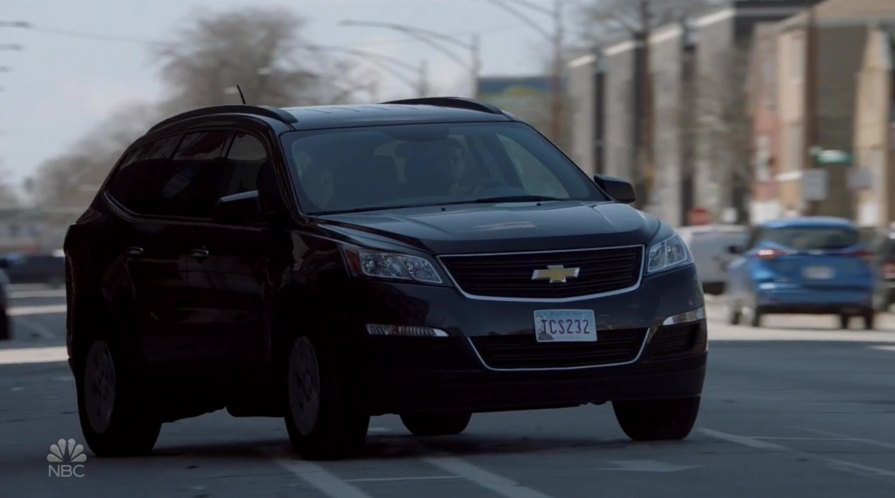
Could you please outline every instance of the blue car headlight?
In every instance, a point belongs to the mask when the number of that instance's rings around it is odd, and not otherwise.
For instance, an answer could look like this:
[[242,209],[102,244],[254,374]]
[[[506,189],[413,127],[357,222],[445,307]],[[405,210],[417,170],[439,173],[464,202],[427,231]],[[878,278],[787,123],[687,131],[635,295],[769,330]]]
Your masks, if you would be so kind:
[[693,262],[692,255],[683,240],[676,234],[675,234],[649,247],[647,273],[656,273],[689,264]]

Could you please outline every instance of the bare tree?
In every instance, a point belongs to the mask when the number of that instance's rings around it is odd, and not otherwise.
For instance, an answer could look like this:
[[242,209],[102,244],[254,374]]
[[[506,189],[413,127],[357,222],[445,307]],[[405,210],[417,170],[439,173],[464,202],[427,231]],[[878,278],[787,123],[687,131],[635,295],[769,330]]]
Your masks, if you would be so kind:
[[179,32],[172,43],[165,45],[154,54],[162,60],[162,78],[169,85],[170,96],[159,105],[139,104],[124,107],[88,133],[65,154],[46,161],[35,174],[33,198],[37,205],[72,215],[85,207],[94,196],[97,188],[127,146],[162,117],[191,108],[240,102],[234,86],[240,84],[249,103],[285,106],[338,103],[356,99],[359,93],[372,91],[370,73],[362,73],[346,62],[329,58],[304,44],[300,36],[303,21],[287,10],[255,8],[204,16]]
[[127,146],[145,131],[158,117],[153,107],[147,104],[131,104],[120,109],[89,132],[78,142],[69,148],[69,152],[46,161],[39,168],[35,177],[33,197],[36,204],[51,211],[70,211],[74,213],[87,205],[94,196],[99,185]]
[[[638,34],[712,8],[729,4],[731,0],[591,0],[581,5],[578,20],[578,28],[580,41],[589,46],[600,46],[616,41],[630,39]],[[648,12],[649,16],[644,16],[644,12]]]
[[162,62],[162,77],[173,93],[167,107],[172,111],[196,107],[240,102],[234,88],[240,84],[248,102],[280,106],[292,106],[343,102],[368,89],[367,83],[354,81],[354,68],[346,62],[332,60],[308,47],[301,37],[304,22],[288,10],[281,8],[252,8],[205,16],[178,33],[174,42],[159,50],[158,55]]

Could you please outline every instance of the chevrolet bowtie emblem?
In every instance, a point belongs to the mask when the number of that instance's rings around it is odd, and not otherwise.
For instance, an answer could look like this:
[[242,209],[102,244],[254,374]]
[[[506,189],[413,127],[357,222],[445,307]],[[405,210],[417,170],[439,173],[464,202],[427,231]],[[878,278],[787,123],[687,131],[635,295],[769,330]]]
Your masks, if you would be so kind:
[[532,280],[542,280],[549,279],[549,283],[566,283],[568,278],[576,278],[579,276],[580,268],[566,268],[562,265],[548,265],[547,269],[537,269],[532,272]]

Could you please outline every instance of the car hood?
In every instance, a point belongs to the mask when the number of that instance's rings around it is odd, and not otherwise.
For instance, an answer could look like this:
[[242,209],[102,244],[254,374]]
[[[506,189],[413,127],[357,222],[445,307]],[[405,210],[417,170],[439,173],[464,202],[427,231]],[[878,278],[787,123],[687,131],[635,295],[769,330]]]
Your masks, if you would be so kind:
[[399,243],[413,246],[437,255],[445,254],[550,250],[646,244],[652,239],[659,227],[658,220],[625,204],[570,201],[538,202],[473,205],[439,206],[343,214],[326,215],[319,218],[320,226],[340,238],[348,238],[356,244],[378,246]]

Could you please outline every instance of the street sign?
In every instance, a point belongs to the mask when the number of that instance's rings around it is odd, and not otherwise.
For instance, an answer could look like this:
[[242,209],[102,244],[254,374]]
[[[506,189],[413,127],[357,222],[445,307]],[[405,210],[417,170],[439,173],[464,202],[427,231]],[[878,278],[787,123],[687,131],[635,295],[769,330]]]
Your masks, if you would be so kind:
[[688,225],[692,226],[707,225],[712,224],[712,216],[709,210],[705,208],[699,207],[693,207],[688,213],[687,217],[688,221]]
[[822,165],[827,165],[844,164],[849,165],[853,163],[853,158],[851,154],[845,151],[829,149],[822,149],[818,147],[811,148],[811,153],[815,159],[816,163]]
[[802,196],[804,201],[821,201],[826,199],[827,195],[827,183],[826,170],[820,169],[807,169],[802,172]]

